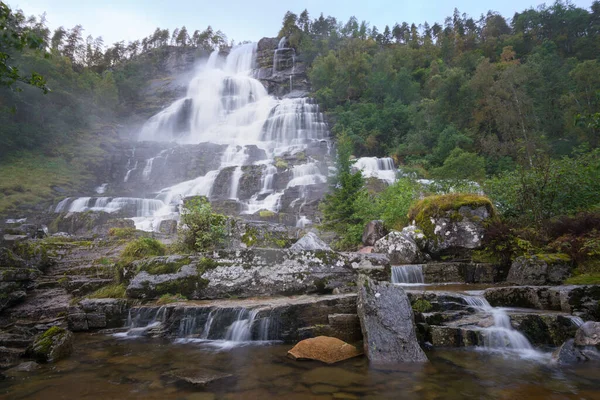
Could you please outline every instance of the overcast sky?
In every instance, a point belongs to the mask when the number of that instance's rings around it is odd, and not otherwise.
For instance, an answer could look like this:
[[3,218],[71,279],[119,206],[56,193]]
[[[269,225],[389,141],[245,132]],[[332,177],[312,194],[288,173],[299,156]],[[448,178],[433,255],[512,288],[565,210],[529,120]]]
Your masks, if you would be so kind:
[[[237,42],[245,40],[256,41],[263,37],[277,36],[284,13],[289,10],[298,14],[307,8],[312,20],[321,13],[333,16],[342,21],[347,21],[350,16],[356,16],[359,21],[365,20],[378,27],[381,32],[386,24],[392,27],[395,22],[422,23],[426,21],[430,23],[438,22],[442,23],[447,16],[451,16],[455,7],[475,18],[490,10],[497,11],[509,19],[517,11],[538,6],[543,1],[525,0],[433,0],[417,1],[391,0],[387,1],[369,0],[308,0],[304,1],[246,0],[211,1],[201,0],[63,0],[9,0],[8,4],[14,9],[21,9],[28,15],[40,15],[46,11],[49,28],[54,29],[60,26],[70,28],[79,23],[85,28],[84,35],[102,36],[108,45],[121,40],[129,41],[142,38],[152,33],[156,27],[173,29],[185,25],[191,33],[196,29],[203,30],[209,25],[224,32],[230,38]],[[573,4],[587,9],[591,6],[593,0],[572,0]]]

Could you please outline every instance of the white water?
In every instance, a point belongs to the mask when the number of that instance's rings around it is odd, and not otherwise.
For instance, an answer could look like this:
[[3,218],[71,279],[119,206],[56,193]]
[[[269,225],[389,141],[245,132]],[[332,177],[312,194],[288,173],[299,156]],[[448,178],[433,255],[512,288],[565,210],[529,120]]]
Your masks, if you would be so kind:
[[481,292],[472,292],[473,295],[462,295],[467,304],[483,313],[491,315],[494,321],[493,326],[480,329],[484,343],[484,349],[517,356],[523,358],[542,360],[548,359],[548,355],[534,349],[526,337],[512,327],[509,316],[503,308],[496,307],[492,307],[486,299],[481,294]]
[[[215,180],[223,168],[235,167],[230,184],[228,197],[238,200],[239,183],[242,176],[241,166],[249,164],[247,146],[254,145],[265,152],[267,159],[258,160],[254,163],[267,166],[263,173],[261,190],[247,201],[239,203],[243,214],[253,214],[263,210],[279,212],[283,190],[274,191],[273,184],[277,170],[274,166],[276,156],[301,152],[310,144],[328,139],[328,129],[319,107],[308,98],[280,99],[270,96],[261,82],[254,78],[256,44],[246,44],[233,48],[226,59],[214,51],[204,66],[199,68],[189,84],[185,98],[179,99],[148,120],[140,131],[139,140],[150,141],[175,142],[182,144],[194,144],[206,142],[228,145],[219,164],[205,175],[161,189],[154,200],[162,203],[160,207],[153,208],[150,215],[138,213],[133,219],[138,230],[157,230],[160,222],[165,219],[178,219],[178,209],[184,197],[199,195],[210,197]],[[325,183],[326,179],[314,162],[304,165],[297,165],[292,169],[293,177],[287,188]],[[157,157],[161,157],[164,151],[153,157],[139,162],[145,163],[141,173],[132,173],[139,169],[134,150],[126,168],[124,183],[140,179],[147,180],[159,173],[154,166]],[[69,201],[73,212],[98,208],[86,198]],[[63,210],[67,206],[61,202],[55,210]],[[279,46],[286,46],[284,39]],[[301,197],[306,193],[301,189]]]
[[355,162],[353,166],[355,168],[362,171],[364,177],[373,177],[384,181],[391,185],[397,180],[397,171],[391,158],[362,157]]
[[398,284],[409,285],[409,284],[420,285],[424,284],[424,277],[421,265],[403,265],[399,266],[392,266],[392,283]]

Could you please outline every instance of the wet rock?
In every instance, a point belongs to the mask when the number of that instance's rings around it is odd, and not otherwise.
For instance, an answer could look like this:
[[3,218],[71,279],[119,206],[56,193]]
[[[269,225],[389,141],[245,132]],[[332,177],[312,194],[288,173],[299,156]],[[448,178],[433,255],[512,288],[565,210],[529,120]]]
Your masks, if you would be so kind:
[[33,361],[28,361],[20,364],[6,371],[5,372],[6,375],[11,376],[19,375],[19,374],[31,372],[39,369],[40,365]]
[[41,362],[54,362],[67,357],[71,354],[73,345],[74,337],[73,333],[63,328],[55,326],[42,333],[35,341],[29,351],[35,359]]
[[563,365],[570,365],[589,361],[600,362],[600,353],[595,347],[584,347],[576,346],[574,339],[569,339],[558,349],[553,353],[552,358],[554,362]]
[[336,338],[323,336],[317,336],[319,337],[303,340],[296,344],[292,349],[288,351],[288,356],[297,360],[314,360],[321,361],[328,364],[332,364],[338,362],[361,355],[363,353],[355,347],[343,341]]
[[523,256],[514,260],[508,273],[507,282],[520,285],[536,285],[559,284],[569,277],[571,270],[571,263],[569,257],[564,257],[557,255],[550,254],[546,255]]
[[330,250],[332,249],[313,232],[309,232],[289,248],[294,251],[309,250]]
[[297,240],[298,228],[287,226],[283,224],[263,221],[247,221],[237,218],[228,218],[226,225],[227,233],[226,244],[226,248],[249,248],[253,247],[264,248],[287,248]]
[[156,298],[164,294],[171,293],[180,293],[187,297],[191,297],[193,293],[205,286],[206,282],[202,280],[195,265],[184,265],[177,272],[166,274],[153,275],[145,271],[141,272],[134,277],[127,288],[126,293],[128,297],[146,299]]
[[581,325],[577,331],[575,337],[574,345],[581,346],[597,346],[600,350],[600,322],[588,321]]
[[339,387],[348,387],[354,385],[360,385],[366,382],[368,378],[365,374],[361,374],[349,371],[345,369],[337,367],[318,367],[310,370],[302,375],[302,381],[309,385],[324,384]]
[[497,267],[491,264],[475,263],[455,263],[449,262],[445,263],[442,262],[438,263],[429,263],[421,265],[425,283],[459,282],[472,283],[490,283],[497,282],[500,278],[500,272]]
[[368,246],[374,246],[377,241],[382,238],[386,235],[386,231],[383,224],[383,221],[379,220],[375,220],[367,223],[363,231],[362,240],[363,245]]
[[178,224],[176,220],[164,220],[160,222],[158,231],[161,233],[168,235],[173,235],[177,233],[177,228]]
[[233,378],[233,375],[205,368],[193,368],[188,369],[171,371],[167,375],[183,382],[202,387],[228,379]]
[[417,342],[413,313],[410,302],[404,290],[387,282],[376,283],[366,277],[360,277],[358,294],[357,307],[364,339],[365,352],[371,362],[376,363],[421,362],[427,361],[427,357]]
[[421,262],[424,258],[415,240],[414,232],[406,228],[402,231],[392,231],[386,236],[376,241],[374,245],[374,251],[377,253],[383,253],[388,255],[392,264],[415,264]]

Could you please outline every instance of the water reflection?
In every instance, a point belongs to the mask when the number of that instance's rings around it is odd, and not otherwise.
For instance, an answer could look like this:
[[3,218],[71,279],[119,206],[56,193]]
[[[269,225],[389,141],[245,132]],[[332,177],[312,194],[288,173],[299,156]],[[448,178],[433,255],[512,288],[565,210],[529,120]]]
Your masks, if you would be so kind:
[[[245,399],[331,399],[336,398],[359,399],[600,399],[600,375],[592,364],[574,368],[560,368],[544,363],[465,349],[428,352],[431,362],[427,364],[403,364],[385,368],[369,366],[365,358],[354,359],[328,367],[316,362],[298,362],[287,358],[286,353],[290,346],[276,343],[235,347],[224,350],[209,343],[175,343],[153,339],[119,340],[109,336],[82,334],[77,336],[74,355],[54,365],[47,365],[34,372],[13,374],[0,383],[0,397],[8,399],[44,398],[49,400],[71,398],[96,399]],[[204,388],[180,382],[172,376],[173,371],[195,371],[199,369],[231,374],[233,378],[215,382]]]

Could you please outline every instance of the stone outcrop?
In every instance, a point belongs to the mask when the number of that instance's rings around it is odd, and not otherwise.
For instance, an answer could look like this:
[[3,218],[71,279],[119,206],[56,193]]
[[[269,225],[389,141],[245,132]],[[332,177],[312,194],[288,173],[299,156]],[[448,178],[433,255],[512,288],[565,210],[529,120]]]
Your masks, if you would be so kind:
[[481,246],[485,230],[484,223],[495,217],[494,207],[488,198],[476,195],[454,194],[431,196],[422,200],[411,209],[409,217],[424,236],[418,243],[421,250],[436,258],[447,256],[462,257],[467,257],[472,249],[476,249]]
[[503,276],[501,267],[492,264],[460,262],[435,262],[421,265],[425,283],[445,283],[454,282],[477,283],[492,283],[502,281]]
[[366,277],[360,277],[357,305],[357,309],[361,324],[363,335],[365,353],[371,362],[376,363],[421,362],[427,361],[427,357],[417,342],[413,313],[410,302],[403,289],[386,282],[376,283]]
[[591,349],[575,345],[574,339],[570,339],[552,354],[553,361],[562,365],[570,365],[589,361],[600,362],[600,353],[594,348]]
[[54,326],[43,333],[35,340],[29,352],[32,357],[41,362],[55,362],[70,355],[72,349],[74,338],[73,333],[63,328],[56,326]]
[[386,235],[386,231],[384,227],[383,221],[379,220],[375,220],[367,223],[363,231],[362,240],[363,246],[374,246],[376,242],[382,238]]
[[423,235],[410,228],[403,229],[402,231],[393,231],[384,237],[378,240],[374,244],[374,252],[387,254],[392,264],[416,264],[425,260],[425,258],[418,246],[415,238],[422,239]]
[[85,331],[93,329],[116,328],[122,327],[127,317],[128,304],[126,300],[122,299],[113,299],[107,298],[105,299],[83,299],[75,306],[69,308],[67,319],[70,331]]
[[7,248],[0,248],[0,294],[0,311],[13,306],[23,301],[27,295],[27,291],[33,287],[34,281],[41,273],[37,268],[34,268],[27,264],[27,262]]
[[292,349],[288,351],[288,356],[297,360],[314,360],[321,361],[328,364],[331,364],[364,354],[358,348],[336,338],[324,336],[317,337],[303,340],[296,344]]
[[581,316],[585,320],[600,320],[600,285],[568,285],[564,286],[516,286],[485,289],[484,296],[492,306],[499,307],[517,307],[559,311]]
[[521,256],[514,260],[510,268],[507,278],[507,282],[520,285],[537,285],[560,284],[569,277],[571,270],[570,259],[566,256],[547,254],[548,255]]
[[291,250],[296,251],[309,250],[313,251],[318,250],[322,250],[331,251],[331,248],[323,241],[313,232],[309,232],[290,247]]
[[[180,293],[190,299],[214,299],[235,296],[243,297],[304,294],[309,293],[331,293],[335,289],[343,291],[353,288],[357,274],[362,273],[379,280],[389,280],[390,274],[389,262],[385,256],[366,254],[343,254],[325,250],[309,251],[278,250],[272,249],[244,249],[235,251],[218,251],[207,254],[203,257],[190,257],[183,260],[170,260],[166,257],[151,259],[142,262],[149,265],[133,264],[125,270],[138,271],[127,286],[127,297],[144,299],[155,298],[168,293]],[[162,263],[170,266],[163,268],[151,267]]]

